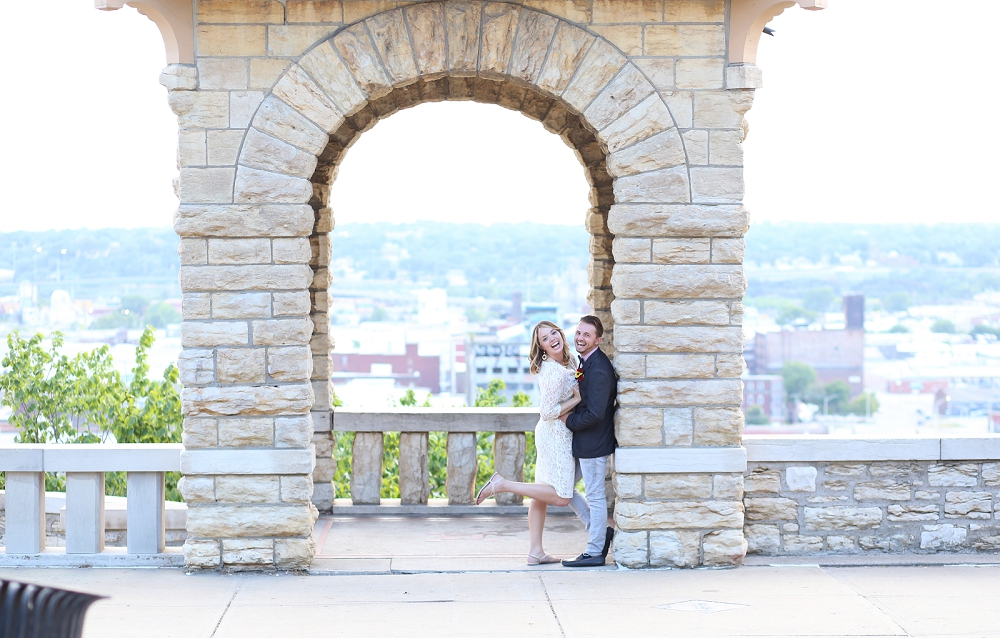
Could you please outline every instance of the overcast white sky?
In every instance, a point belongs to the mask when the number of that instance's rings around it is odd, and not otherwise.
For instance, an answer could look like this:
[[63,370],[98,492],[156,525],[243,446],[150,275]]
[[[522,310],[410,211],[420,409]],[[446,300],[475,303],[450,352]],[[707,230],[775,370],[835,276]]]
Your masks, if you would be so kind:
[[[950,4],[927,0],[830,0],[831,8],[817,13],[791,8],[771,23],[778,36],[763,39],[758,59],[766,80],[749,115],[750,135],[746,144],[746,201],[754,220],[795,220],[881,222],[997,221],[998,206],[991,194],[998,166],[993,29],[1000,18],[1000,2],[979,0]],[[153,24],[130,8],[108,13],[93,10],[91,0],[46,0],[43,10],[38,2],[6,3],[0,38],[0,65],[7,89],[0,104],[0,120],[5,123],[0,161],[0,231],[170,225],[176,202],[172,190],[177,125],[156,78],[164,64],[161,40]],[[381,122],[349,152],[334,189],[333,202],[339,221],[519,221],[527,219],[578,225],[587,207],[584,177],[570,150],[537,123],[505,109],[465,103],[423,105]]]

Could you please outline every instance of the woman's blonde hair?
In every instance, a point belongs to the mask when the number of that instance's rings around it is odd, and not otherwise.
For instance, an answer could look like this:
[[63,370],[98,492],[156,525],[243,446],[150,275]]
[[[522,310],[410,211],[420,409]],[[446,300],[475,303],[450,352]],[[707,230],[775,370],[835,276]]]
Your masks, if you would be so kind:
[[529,354],[530,370],[532,374],[538,374],[542,364],[544,351],[540,343],[539,334],[539,330],[544,327],[551,328],[557,331],[561,338],[563,343],[563,349],[564,361],[560,362],[563,365],[571,368],[575,360],[569,350],[569,345],[562,329],[552,322],[542,320],[533,329]]

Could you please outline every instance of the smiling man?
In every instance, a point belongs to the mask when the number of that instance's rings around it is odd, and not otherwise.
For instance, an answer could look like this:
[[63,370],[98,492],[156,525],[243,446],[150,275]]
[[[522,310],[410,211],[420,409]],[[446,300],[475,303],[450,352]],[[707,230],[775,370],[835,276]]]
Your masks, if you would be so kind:
[[581,318],[575,333],[575,346],[581,360],[577,375],[582,400],[574,411],[560,417],[573,434],[573,455],[576,460],[576,481],[583,479],[587,498],[574,491],[570,506],[586,526],[589,536],[586,551],[575,560],[563,561],[563,565],[569,567],[604,566],[614,532],[607,524],[607,502],[605,492],[605,478],[608,459],[617,445],[614,428],[614,416],[617,405],[617,376],[609,359],[598,347],[602,341],[604,329],[600,319],[590,314]]

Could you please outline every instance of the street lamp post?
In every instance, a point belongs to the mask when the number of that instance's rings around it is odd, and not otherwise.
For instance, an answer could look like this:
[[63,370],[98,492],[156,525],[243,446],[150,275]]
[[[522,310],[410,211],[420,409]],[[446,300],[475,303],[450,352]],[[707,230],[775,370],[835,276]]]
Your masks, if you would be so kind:
[[830,399],[839,396],[839,394],[832,394],[824,397],[823,400],[823,404],[824,416],[828,416],[828,404]]

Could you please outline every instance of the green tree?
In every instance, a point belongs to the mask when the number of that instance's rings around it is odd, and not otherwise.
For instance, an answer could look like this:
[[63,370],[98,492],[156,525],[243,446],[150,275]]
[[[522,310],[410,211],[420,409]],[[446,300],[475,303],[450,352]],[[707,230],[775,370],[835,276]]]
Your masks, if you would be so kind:
[[749,425],[766,425],[770,423],[770,420],[768,416],[764,414],[763,410],[759,406],[755,405],[749,408],[745,413],[745,422]]
[[786,396],[790,399],[796,397],[802,399],[810,388],[815,382],[817,377],[814,369],[810,366],[802,362],[791,361],[784,364],[781,372],[783,379]]
[[905,325],[901,324],[897,324],[889,328],[888,333],[910,333],[911,331]]
[[931,332],[940,333],[953,334],[957,331],[955,325],[951,320],[941,318],[934,321],[931,327]]
[[991,335],[996,337],[1000,337],[1000,328],[989,326],[984,324],[980,324],[973,327],[969,334],[972,336],[981,335]]
[[848,406],[850,400],[851,390],[850,385],[841,379],[824,385],[824,397],[829,397],[833,395],[828,401],[827,405],[830,413],[835,414],[841,414]]
[[788,325],[800,319],[811,321],[816,317],[816,313],[812,312],[794,304],[789,303],[780,308],[774,320],[780,325]]
[[885,309],[890,312],[900,312],[908,310],[912,303],[911,297],[908,292],[899,291],[889,293],[882,298],[882,303]]
[[827,311],[836,299],[836,295],[833,289],[828,286],[815,288],[808,291],[803,295],[802,304],[806,309],[817,312],[823,312]]
[[870,414],[874,414],[878,411],[880,404],[874,393],[863,393],[852,400],[847,408],[846,412],[850,414],[862,416],[866,415],[869,408],[869,399],[870,401]]
[[150,305],[146,310],[144,318],[145,322],[155,328],[162,329],[171,324],[177,324],[181,322],[181,314],[170,304],[163,302]]

